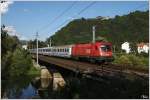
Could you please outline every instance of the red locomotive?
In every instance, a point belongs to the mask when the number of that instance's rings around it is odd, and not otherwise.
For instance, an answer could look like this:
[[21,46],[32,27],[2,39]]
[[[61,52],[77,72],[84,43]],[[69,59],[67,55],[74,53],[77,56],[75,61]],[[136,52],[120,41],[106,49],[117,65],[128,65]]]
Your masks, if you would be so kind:
[[[94,43],[80,44],[67,45],[63,46],[55,46],[51,47],[41,48],[38,49],[38,53],[43,55],[54,56],[67,58],[84,59],[89,60],[93,62],[108,62],[113,60],[112,49],[112,44],[109,42],[98,42]],[[36,49],[30,49],[31,54],[32,53],[36,53]]]
[[112,49],[112,44],[108,42],[97,42],[95,43],[81,44],[77,44],[72,47],[72,56],[75,57],[86,59],[87,59],[93,62],[103,62],[108,61],[106,62],[111,61],[113,60]]

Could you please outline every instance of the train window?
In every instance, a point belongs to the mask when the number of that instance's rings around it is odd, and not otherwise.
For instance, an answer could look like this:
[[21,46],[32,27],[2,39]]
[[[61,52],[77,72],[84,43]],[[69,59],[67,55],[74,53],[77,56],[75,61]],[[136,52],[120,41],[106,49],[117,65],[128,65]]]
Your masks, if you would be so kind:
[[69,48],[67,48],[67,52],[69,52]]
[[101,50],[107,52],[107,51],[111,51],[111,49],[110,45],[103,45],[99,48],[101,48]]

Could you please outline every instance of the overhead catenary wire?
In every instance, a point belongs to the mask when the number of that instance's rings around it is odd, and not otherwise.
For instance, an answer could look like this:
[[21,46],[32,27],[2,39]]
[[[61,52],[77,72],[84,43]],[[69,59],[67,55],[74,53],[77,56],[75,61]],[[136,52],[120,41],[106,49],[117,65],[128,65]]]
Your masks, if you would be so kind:
[[94,1],[82,9],[76,14],[78,15],[73,16],[69,19],[66,20],[57,27],[54,29],[57,29],[64,25],[65,24],[67,24],[65,23],[69,21],[73,18],[74,18],[82,13],[89,8],[94,4],[97,2],[95,1]]
[[145,5],[146,5],[148,4],[145,4],[141,5],[131,10],[134,11],[132,10],[137,10],[137,9],[145,7]]
[[[143,4],[141,5],[140,5],[132,9],[129,9],[131,10],[126,12],[128,13],[131,12],[129,13],[136,11],[134,10],[138,10],[140,8],[146,7],[144,6],[148,4]],[[121,12],[120,9],[119,11]],[[118,10],[117,9],[117,11],[118,11]]]
[[78,1],[74,1],[74,2],[61,13],[57,16],[49,23],[43,27],[40,28],[39,31],[47,28],[51,25],[57,20],[70,10],[72,7],[73,9],[73,7],[76,3]]
[[[56,28],[54,28],[54,30],[58,29],[59,28],[66,24],[67,22],[70,21],[72,18],[75,18],[77,15],[79,15],[84,12],[84,11],[87,10],[88,8],[91,7],[93,4],[96,3],[96,1],[94,1],[85,7],[77,13],[78,14],[72,17],[71,18],[64,21],[63,23],[60,24],[59,26],[56,27]],[[54,18],[54,20],[51,21],[52,22],[45,26],[45,27],[49,27],[51,24],[54,23],[55,21],[58,20],[63,14],[66,13],[69,9],[64,10],[60,15],[55,18]],[[143,7],[143,5],[141,5],[131,10],[135,10]],[[71,4],[71,6],[69,6],[68,8],[70,7],[70,9],[73,7],[73,5],[75,5],[75,2]],[[132,11],[130,10],[130,11]],[[43,29],[41,28],[43,30]],[[144,4],[145,5],[145,4]],[[44,28],[44,27],[43,27]]]

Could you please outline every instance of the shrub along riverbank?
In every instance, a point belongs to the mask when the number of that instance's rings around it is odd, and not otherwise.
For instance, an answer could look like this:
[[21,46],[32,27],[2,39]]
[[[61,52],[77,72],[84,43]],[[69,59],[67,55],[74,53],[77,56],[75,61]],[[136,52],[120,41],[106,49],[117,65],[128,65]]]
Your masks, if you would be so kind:
[[31,57],[28,51],[24,49],[22,49],[20,42],[20,41],[17,36],[12,36],[8,35],[8,32],[4,30],[5,26],[2,26],[1,31],[1,38],[2,36],[1,44],[2,48],[1,50],[2,54],[1,58],[2,60],[1,64],[2,80],[8,80],[12,78],[12,77],[16,77],[16,78],[21,76],[34,74],[36,73],[37,75],[40,71],[36,70],[38,69],[33,68],[32,58]]
[[17,36],[10,36],[7,31],[4,30],[5,26],[2,26],[1,31],[1,54],[1,79],[2,83],[1,88],[2,93],[1,98],[11,98],[11,96],[18,95],[19,95],[20,91],[21,93],[23,88],[24,89],[28,86],[31,81],[31,79],[37,76],[39,76],[40,72],[41,71],[33,67],[33,64],[31,56],[27,50],[23,49],[22,49],[20,41]]
[[114,55],[115,59],[113,62],[115,64],[123,65],[130,69],[141,70],[149,71],[147,70],[149,70],[149,57],[147,56],[142,55],[130,54],[118,54],[120,55],[116,54],[118,55]]

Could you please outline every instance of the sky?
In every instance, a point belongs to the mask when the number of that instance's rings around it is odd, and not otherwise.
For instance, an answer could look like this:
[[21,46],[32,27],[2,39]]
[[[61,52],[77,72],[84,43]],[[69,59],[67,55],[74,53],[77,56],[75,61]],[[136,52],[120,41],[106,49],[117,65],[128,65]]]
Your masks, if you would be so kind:
[[28,40],[35,39],[35,35],[37,31],[39,34],[39,39],[44,41],[47,38],[52,35],[59,30],[64,26],[74,19],[81,18],[81,17],[88,18],[94,18],[98,16],[108,16],[111,18],[115,17],[117,15],[125,15],[137,10],[144,11],[148,10],[149,6],[148,1],[95,1],[97,2],[91,1],[16,1],[12,2],[7,2],[4,6],[4,2],[3,5],[1,9],[1,24],[3,24],[6,26],[6,30],[9,30],[11,35],[16,35],[21,39]]

